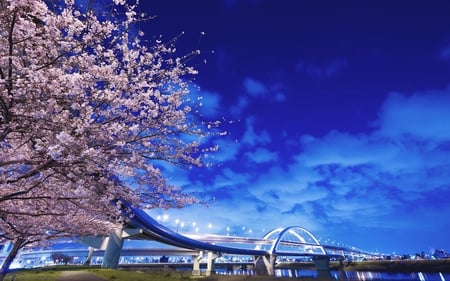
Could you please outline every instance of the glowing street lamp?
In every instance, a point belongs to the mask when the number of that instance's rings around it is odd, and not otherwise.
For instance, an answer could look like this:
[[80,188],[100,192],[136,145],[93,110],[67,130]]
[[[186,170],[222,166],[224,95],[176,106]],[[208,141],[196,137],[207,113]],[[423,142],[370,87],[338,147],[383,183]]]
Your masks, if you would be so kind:
[[186,223],[182,222],[180,224],[180,232],[182,232],[182,230],[185,224]]
[[176,219],[175,221],[176,227],[176,231],[179,232],[179,221],[180,223],[179,219]]

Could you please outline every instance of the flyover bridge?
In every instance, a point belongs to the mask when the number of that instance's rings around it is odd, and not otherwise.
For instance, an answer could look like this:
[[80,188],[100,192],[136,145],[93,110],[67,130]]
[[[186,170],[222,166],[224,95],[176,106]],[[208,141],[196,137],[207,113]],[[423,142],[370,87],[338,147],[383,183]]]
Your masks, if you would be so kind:
[[224,254],[252,256],[257,274],[273,275],[276,261],[278,257],[309,257],[315,262],[318,273],[329,274],[329,258],[336,258],[343,259],[348,256],[367,256],[371,254],[362,251],[340,247],[325,245],[321,245],[311,232],[300,226],[293,226],[275,229],[269,232],[261,238],[253,238],[213,235],[183,235],[168,228],[149,216],[144,210],[134,207],[127,202],[121,201],[121,212],[127,224],[127,228],[118,230],[110,235],[106,248],[102,267],[117,267],[124,238],[135,239],[146,239],[153,240],[177,247],[199,251],[197,255],[193,256],[193,275],[200,275],[200,263],[205,251],[207,255],[207,275],[214,273],[214,260]]

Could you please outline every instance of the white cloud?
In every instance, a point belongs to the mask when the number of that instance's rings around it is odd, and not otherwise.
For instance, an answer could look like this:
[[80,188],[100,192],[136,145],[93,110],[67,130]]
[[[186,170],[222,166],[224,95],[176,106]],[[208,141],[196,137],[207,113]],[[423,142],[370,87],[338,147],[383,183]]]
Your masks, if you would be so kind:
[[242,138],[242,143],[250,145],[263,144],[267,144],[271,142],[271,138],[269,134],[266,130],[260,131],[262,132],[257,133],[254,128],[255,118],[253,117],[248,117],[246,120],[246,130]]
[[321,201],[331,220],[345,220],[359,226],[372,227],[388,227],[386,221],[390,216],[394,218],[398,209],[414,208],[414,203],[427,197],[430,192],[448,189],[450,161],[449,155],[450,131],[450,93],[446,91],[436,91],[409,96],[394,94],[389,96],[383,106],[374,133],[356,135],[333,131],[322,137],[303,136],[301,142],[303,149],[296,157],[295,168],[307,167],[316,171],[319,178],[314,182],[318,186],[325,186],[329,191],[328,200]]
[[283,92],[277,91],[275,94],[274,100],[277,102],[283,102],[287,101],[287,97],[286,96]]
[[394,138],[409,136],[420,139],[429,140],[433,142],[446,140],[450,140],[450,90],[444,91],[432,91],[423,93],[419,93],[408,96],[396,93],[391,94],[384,103],[382,107],[378,122],[376,124],[378,127],[378,134]]
[[246,77],[243,82],[245,88],[247,93],[253,97],[262,96],[266,95],[268,92],[268,88],[261,82],[252,78]]
[[245,154],[250,161],[250,162],[257,163],[261,163],[274,162],[278,160],[278,154],[277,152],[269,151],[268,149],[262,148],[257,148],[256,150],[249,152],[245,153]]
[[234,140],[229,138],[222,138],[215,141],[215,143],[219,146],[219,150],[213,153],[209,156],[209,160],[210,160],[217,164],[222,163],[229,161],[236,160],[238,156],[240,148],[240,144]]
[[229,168],[224,168],[218,176],[217,175],[214,181],[214,185],[217,189],[225,187],[233,187],[237,186],[246,185],[249,183],[249,175],[241,173],[238,173]]
[[[246,169],[223,167],[218,175],[212,179],[208,186],[199,186],[199,191],[206,190],[218,199],[207,209],[203,206],[195,206],[186,211],[181,210],[178,214],[188,220],[213,221],[214,232],[224,234],[226,227],[232,227],[234,232],[244,225],[254,230],[253,236],[261,237],[264,231],[280,226],[299,225],[311,230],[317,236],[328,237],[356,229],[380,235],[399,229],[417,230],[422,226],[416,226],[417,221],[426,222],[429,229],[442,230],[445,226],[440,226],[448,215],[449,207],[442,208],[443,204],[439,195],[443,190],[449,194],[450,170],[450,134],[449,121],[450,103],[448,99],[450,95],[447,91],[436,91],[408,96],[396,94],[390,95],[383,105],[373,131],[365,134],[350,134],[333,130],[320,138],[305,134],[297,143],[299,152],[286,162],[280,163],[280,152],[271,150],[272,143],[269,133],[255,129],[255,117],[249,117],[246,122],[246,131],[240,143],[225,142],[224,154],[217,156],[224,161],[236,160],[242,165],[277,160],[270,170],[260,169],[259,165],[253,165],[253,172]],[[256,147],[243,157],[238,153],[248,144]],[[438,223],[432,223],[436,217]]]
[[200,111],[205,115],[209,117],[215,117],[221,115],[220,104],[220,95],[215,92],[203,91],[199,94],[201,94],[201,106],[202,104]]
[[268,85],[262,82],[252,78],[246,77],[243,82],[244,87],[248,95],[255,98],[263,98],[270,101],[281,102],[285,102],[287,99],[284,87],[286,86],[282,83],[276,83]]
[[249,103],[248,97],[244,96],[239,96],[238,99],[237,104],[230,107],[230,111],[233,117],[234,116],[240,116],[244,110],[244,109],[248,107]]
[[[417,201],[424,200],[431,194],[443,189],[448,191],[450,179],[450,148],[448,144],[450,140],[450,121],[450,104],[447,100],[450,95],[445,92],[409,96],[390,96],[383,106],[379,116],[380,120],[372,133],[357,135],[333,131],[320,138],[306,135],[301,138],[302,151],[292,158],[296,160],[286,169],[272,169],[270,173],[262,173],[249,191],[252,195],[271,206],[276,206],[274,210],[283,213],[283,222],[292,222],[291,214],[301,214],[305,226],[312,225],[314,230],[319,231],[326,229],[332,224],[352,225],[352,227],[386,229],[397,228],[396,223],[388,223],[401,218],[400,212],[407,214],[408,208],[414,208]],[[433,212],[440,212],[437,207]],[[433,211],[429,212],[431,220]]]

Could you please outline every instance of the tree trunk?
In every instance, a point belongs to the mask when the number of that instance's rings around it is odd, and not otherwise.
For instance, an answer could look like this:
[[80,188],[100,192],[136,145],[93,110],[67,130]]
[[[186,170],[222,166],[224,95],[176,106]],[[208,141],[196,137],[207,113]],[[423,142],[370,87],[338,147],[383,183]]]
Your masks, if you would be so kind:
[[9,270],[9,268],[12,263],[14,259],[17,255],[19,250],[26,244],[24,239],[18,238],[15,242],[12,249],[6,258],[2,265],[0,269],[0,281],[3,281],[5,277]]

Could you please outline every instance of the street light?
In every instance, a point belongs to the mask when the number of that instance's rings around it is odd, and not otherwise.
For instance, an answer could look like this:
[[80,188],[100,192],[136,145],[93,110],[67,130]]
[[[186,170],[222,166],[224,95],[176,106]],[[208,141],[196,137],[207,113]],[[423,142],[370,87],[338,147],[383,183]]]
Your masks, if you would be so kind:
[[175,220],[176,228],[176,232],[179,232],[179,219],[177,219]]
[[180,232],[182,232],[182,230],[185,224],[186,223],[182,222],[180,224]]

